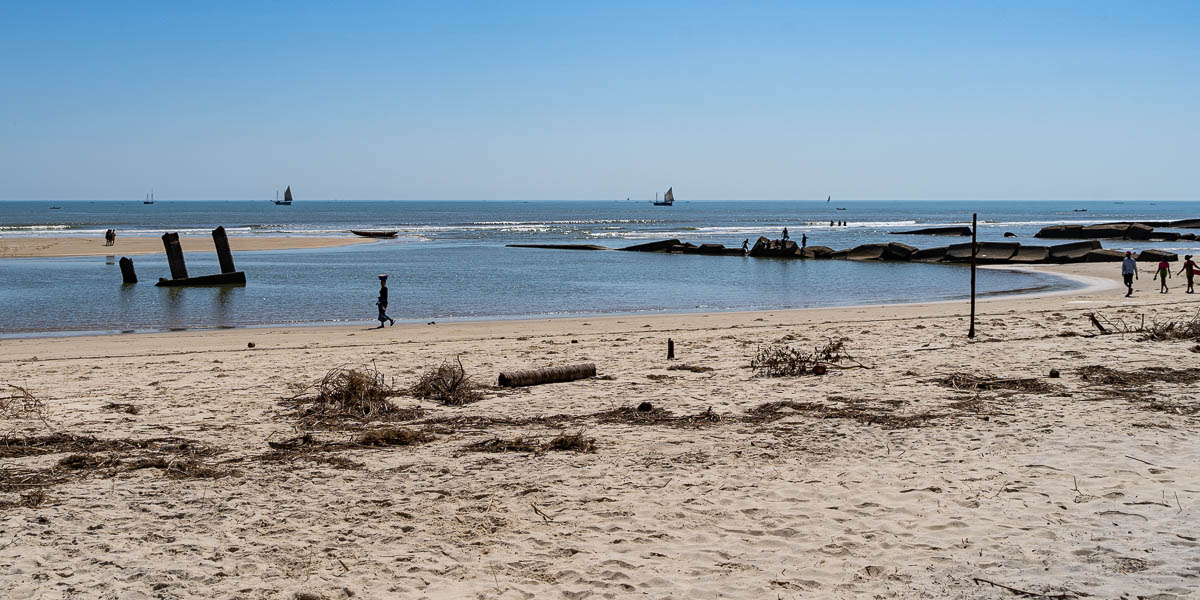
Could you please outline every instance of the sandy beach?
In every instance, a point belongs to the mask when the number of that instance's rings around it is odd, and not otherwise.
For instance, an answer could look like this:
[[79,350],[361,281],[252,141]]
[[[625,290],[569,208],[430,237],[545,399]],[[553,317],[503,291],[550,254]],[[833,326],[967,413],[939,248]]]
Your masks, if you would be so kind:
[[[119,235],[114,246],[105,246],[103,238],[49,237],[0,237],[0,258],[22,258],[88,256],[128,256],[146,254],[160,254],[164,252],[162,240],[157,237],[127,237]],[[322,248],[372,242],[368,239],[347,237],[290,237],[282,236],[260,237],[233,237],[228,237],[232,251],[253,251]],[[180,241],[185,252],[214,252],[213,240],[206,236],[180,237]]]
[[[9,399],[0,451],[0,593],[9,598],[109,597],[134,598],[1013,598],[1016,590],[1054,597],[1188,598],[1197,595],[1200,479],[1197,340],[1146,341],[1141,334],[1098,335],[1089,313],[1116,324],[1191,320],[1200,306],[1175,278],[1172,294],[1160,296],[1146,271],[1134,299],[1123,298],[1114,263],[1041,267],[1091,284],[1083,291],[980,302],[976,340],[967,340],[967,302],[806,310],[411,325],[372,330],[359,327],[263,328],[154,334],[0,340],[0,384],[22,386],[37,401]],[[405,411],[382,420],[315,427],[289,399],[336,367],[377,368],[401,393],[390,400]],[[808,351],[839,341],[849,355],[822,376],[756,377],[750,365],[760,348],[782,345]],[[403,393],[429,369],[456,357],[485,388],[479,402],[448,407]],[[498,371],[594,362],[601,377],[518,389],[493,388]],[[407,430],[412,445],[364,447],[364,431]],[[591,452],[548,449],[546,442],[565,434],[595,441]],[[235,249],[266,249],[272,240],[232,238]],[[354,243],[352,239],[287,238],[290,243]],[[130,254],[135,242],[119,238],[116,253]],[[676,360],[665,360],[668,338],[675,342]],[[64,241],[59,252],[81,252]]]

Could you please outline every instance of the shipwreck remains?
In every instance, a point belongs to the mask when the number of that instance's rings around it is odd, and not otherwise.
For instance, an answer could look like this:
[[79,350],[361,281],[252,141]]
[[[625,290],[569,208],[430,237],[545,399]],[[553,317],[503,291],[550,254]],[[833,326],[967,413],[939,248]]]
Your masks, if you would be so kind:
[[221,270],[220,274],[189,277],[184,259],[182,248],[177,233],[166,233],[162,237],[171,273],[171,279],[160,278],[155,286],[170,287],[197,286],[246,285],[246,278],[244,273],[236,270],[226,233],[222,225],[212,231],[213,239]]

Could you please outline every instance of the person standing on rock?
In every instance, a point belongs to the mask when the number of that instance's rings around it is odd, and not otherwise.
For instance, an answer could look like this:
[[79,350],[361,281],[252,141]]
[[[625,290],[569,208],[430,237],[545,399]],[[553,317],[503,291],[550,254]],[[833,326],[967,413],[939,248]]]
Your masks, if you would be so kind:
[[1124,259],[1122,263],[1122,274],[1124,282],[1127,288],[1127,292],[1126,297],[1131,297],[1133,293],[1133,282],[1138,275],[1138,271],[1137,264],[1133,257],[1131,252],[1127,251]]
[[1159,262],[1157,268],[1155,278],[1160,279],[1160,293],[1169,293],[1169,289],[1167,285],[1167,280],[1171,275],[1169,262],[1164,259]]
[[806,233],[802,233],[801,248],[801,252],[803,252],[806,247],[807,243],[807,238]]
[[394,327],[394,319],[390,318],[386,313],[388,302],[388,289],[386,285],[388,274],[380,274],[378,277],[380,281],[380,286],[379,295],[377,300],[379,328],[383,328],[386,320]]
[[749,240],[745,239],[742,245],[743,254],[744,253],[748,253],[749,251]]
[[1190,294],[1194,293],[1193,284],[1194,275],[1197,265],[1192,259],[1193,255],[1185,255],[1185,260],[1183,265],[1177,274],[1186,272],[1187,286],[1186,293]]
[[782,240],[785,241],[789,239],[789,235],[788,228],[784,226],[782,233]]

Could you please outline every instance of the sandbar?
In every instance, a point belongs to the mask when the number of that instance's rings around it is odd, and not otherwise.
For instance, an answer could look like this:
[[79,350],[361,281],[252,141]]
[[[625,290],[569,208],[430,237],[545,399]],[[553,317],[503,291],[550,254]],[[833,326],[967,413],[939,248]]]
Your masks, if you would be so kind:
[[[105,246],[102,238],[48,237],[0,237],[0,258],[24,258],[119,255],[125,256],[160,253],[164,252],[162,240],[158,237],[126,236],[119,235],[114,246]],[[347,237],[295,237],[275,236],[253,237],[229,236],[229,240],[232,251],[254,251],[323,248],[371,242],[376,240]],[[180,237],[184,252],[214,252],[212,237],[203,236]]]

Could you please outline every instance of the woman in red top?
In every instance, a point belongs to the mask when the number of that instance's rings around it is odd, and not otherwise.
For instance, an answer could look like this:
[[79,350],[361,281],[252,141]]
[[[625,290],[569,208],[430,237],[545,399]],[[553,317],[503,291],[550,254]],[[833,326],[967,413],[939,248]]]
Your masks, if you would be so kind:
[[1175,274],[1182,273],[1186,271],[1187,285],[1186,293],[1194,293],[1193,284],[1194,273],[1195,273],[1197,267],[1196,263],[1192,260],[1193,256],[1191,255],[1186,255],[1185,260],[1181,268],[1180,272]]
[[1160,280],[1160,293],[1169,293],[1169,289],[1166,281],[1171,275],[1168,261],[1162,259],[1158,265],[1155,277]]

